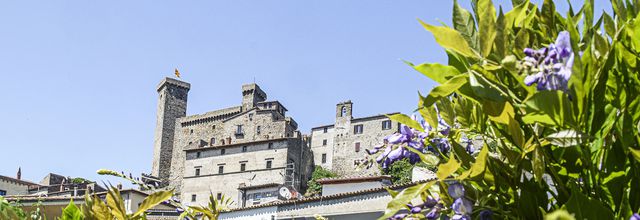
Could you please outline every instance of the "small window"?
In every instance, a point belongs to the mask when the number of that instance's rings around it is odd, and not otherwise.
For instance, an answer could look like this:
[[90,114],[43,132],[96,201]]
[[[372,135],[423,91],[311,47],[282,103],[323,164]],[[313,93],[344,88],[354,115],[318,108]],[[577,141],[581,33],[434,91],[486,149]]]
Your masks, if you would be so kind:
[[327,155],[325,152],[323,155],[322,153],[322,157],[321,160],[323,164],[326,163]]
[[212,147],[215,143],[216,139],[215,138],[211,138],[210,140],[210,144]]
[[195,171],[195,176],[200,176],[200,168],[196,168]]
[[201,152],[196,152],[196,158],[200,158],[201,156]]
[[327,144],[327,140],[325,139],[323,139],[322,144],[322,146],[326,146]]
[[253,117],[253,113],[249,113],[248,115],[249,121],[252,121]]
[[225,140],[223,138],[221,141],[222,146],[223,145],[225,145]]
[[218,201],[219,200],[222,200],[222,193],[217,193],[216,197]]
[[6,191],[4,190],[0,190],[0,196],[5,196],[6,195]]
[[193,129],[190,129],[190,134],[193,134]]
[[257,126],[256,131],[257,134],[259,135],[261,132],[261,126]]
[[191,202],[195,202],[196,200],[196,194],[192,194],[191,197]]
[[384,120],[386,121],[382,121],[382,130],[387,130],[391,129],[391,125],[392,126],[391,120]]
[[362,134],[363,132],[363,125],[355,125],[354,128],[354,134]]
[[266,162],[266,168],[268,169],[272,168],[272,162],[273,161],[269,160],[267,161]]
[[327,133],[328,131],[328,127],[326,127],[323,129],[323,133]]
[[245,171],[246,169],[246,164],[245,163],[241,163],[240,166],[240,171]]
[[222,166],[219,166],[218,173],[219,174],[223,174],[224,170],[224,166],[220,165]]
[[212,130],[215,130],[216,129],[216,125],[212,125]]
[[242,125],[237,125],[236,135],[237,134],[242,134],[243,132]]
[[355,145],[355,152],[360,152],[360,142],[356,142]]
[[269,103],[268,106],[269,109],[272,108],[272,103]]
[[188,144],[188,145],[192,145],[193,142],[191,140]]
[[[225,155],[226,153],[226,149],[221,149],[220,152],[221,155]],[[224,140],[223,141],[224,143]]]
[[247,146],[242,146],[242,152],[247,152]]
[[339,116],[343,117],[347,115],[347,107],[345,106],[344,105],[341,109],[341,115]]
[[268,143],[268,149],[273,149],[273,143]]

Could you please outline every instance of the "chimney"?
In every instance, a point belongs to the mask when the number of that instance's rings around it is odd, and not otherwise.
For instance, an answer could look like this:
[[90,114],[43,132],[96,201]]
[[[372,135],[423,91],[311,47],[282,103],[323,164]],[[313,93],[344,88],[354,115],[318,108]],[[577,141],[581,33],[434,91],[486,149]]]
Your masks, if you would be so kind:
[[17,172],[16,179],[21,180],[21,168],[20,166]]

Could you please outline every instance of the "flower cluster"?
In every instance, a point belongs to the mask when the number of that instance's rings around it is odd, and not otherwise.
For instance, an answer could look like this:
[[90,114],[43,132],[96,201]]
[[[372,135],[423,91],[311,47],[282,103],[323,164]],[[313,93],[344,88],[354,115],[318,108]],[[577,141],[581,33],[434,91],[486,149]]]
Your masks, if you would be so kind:
[[[428,144],[424,142],[429,138],[429,133],[433,128],[424,121],[419,121],[420,124],[424,131],[424,132],[411,128],[403,124],[400,127],[400,131],[384,138],[384,144],[379,145],[370,150],[368,149],[365,151],[370,155],[376,154],[379,152],[383,152],[377,156],[375,160],[381,165],[383,169],[387,169],[392,164],[397,161],[407,158],[412,165],[420,161],[420,156],[407,148],[409,147],[423,153],[430,151],[437,153],[436,148],[441,153],[446,154],[450,150],[451,146],[448,139],[445,137],[437,137],[430,139]],[[438,130],[441,135],[445,136],[449,134],[451,127],[439,117]],[[417,117],[413,114],[412,119],[417,121]]]
[[397,214],[387,219],[390,220],[396,220],[405,219],[412,216],[413,214],[417,214],[427,210],[429,210],[425,216],[426,219],[430,220],[434,220],[440,218],[440,212],[444,206],[439,202],[439,198],[435,198],[430,196],[428,196],[426,201],[419,205],[406,204],[409,213],[403,213]]
[[448,188],[448,192],[450,196],[454,199],[454,201],[451,207],[455,214],[451,219],[469,220],[471,219],[470,215],[473,210],[473,204],[468,200],[464,197],[465,191],[463,185],[458,182],[453,182],[455,183],[450,184]]
[[536,82],[538,90],[567,90],[568,81],[570,77],[574,60],[574,54],[572,50],[569,33],[567,31],[563,31],[558,34],[555,44],[551,44],[547,47],[536,50],[531,48],[524,49],[525,57],[522,62],[522,66],[527,70],[533,74],[527,76],[524,80],[524,82],[528,87]]

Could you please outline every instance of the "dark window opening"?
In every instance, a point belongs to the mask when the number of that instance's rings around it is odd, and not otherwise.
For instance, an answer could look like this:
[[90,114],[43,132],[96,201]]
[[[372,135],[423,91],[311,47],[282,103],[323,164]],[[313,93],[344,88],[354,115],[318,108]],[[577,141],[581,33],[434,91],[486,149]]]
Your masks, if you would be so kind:
[[272,149],[273,147],[273,143],[268,143],[268,149]]
[[272,168],[272,161],[270,160],[266,162],[266,168],[268,169]]
[[196,152],[196,158],[200,158],[201,156],[201,152]]
[[196,168],[195,171],[195,176],[200,176],[200,168]]
[[244,163],[243,162],[240,166],[240,171],[245,171],[246,169],[246,164]]
[[326,163],[327,158],[327,154],[325,152],[323,155],[322,153],[322,157],[321,160],[323,164]]
[[326,127],[323,129],[323,133],[327,133],[328,131],[328,127]]
[[247,152],[247,146],[242,146],[242,152]]
[[194,202],[196,201],[196,194],[192,194],[191,197],[191,201]]
[[261,132],[261,126],[257,126],[256,131],[257,134],[259,135]]
[[219,166],[218,173],[219,174],[223,174],[224,170],[224,166]]
[[[226,153],[226,149],[221,149],[220,152],[221,155],[224,155]],[[224,142],[224,141],[223,140],[223,142]]]
[[383,130],[387,130],[391,129],[392,125],[392,124],[391,120],[384,120],[386,121],[382,121],[382,128]]
[[327,141],[325,138],[322,142],[322,146],[326,146],[327,145]]
[[355,152],[360,152],[360,142],[356,142],[355,145]]
[[363,132],[363,125],[355,125],[354,128],[354,134],[362,134]]
[[219,200],[222,200],[222,193],[217,193],[216,197],[218,201]]

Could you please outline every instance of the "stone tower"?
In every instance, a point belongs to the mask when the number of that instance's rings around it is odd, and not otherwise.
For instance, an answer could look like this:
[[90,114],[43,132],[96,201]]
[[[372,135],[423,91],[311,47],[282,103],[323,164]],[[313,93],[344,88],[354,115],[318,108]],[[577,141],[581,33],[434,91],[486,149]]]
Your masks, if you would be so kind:
[[187,100],[188,93],[191,84],[167,77],[161,81],[157,87],[158,96],[157,122],[154,135],[154,146],[152,170],[152,175],[158,177],[166,184],[169,179],[172,161],[171,161],[174,148],[174,136],[176,123],[176,119],[182,117],[186,116]]
[[353,104],[350,100],[346,100],[348,101],[338,103],[336,106],[336,118],[335,127],[336,131],[335,134],[336,136],[334,140],[339,143],[343,138],[346,134],[348,136],[350,130],[352,117],[352,108]]
[[246,84],[242,86],[242,93],[243,97],[242,104],[242,111],[246,111],[256,106],[254,105],[259,102],[266,101],[267,97],[266,93],[260,89],[260,88],[257,84],[253,83],[251,84]]

